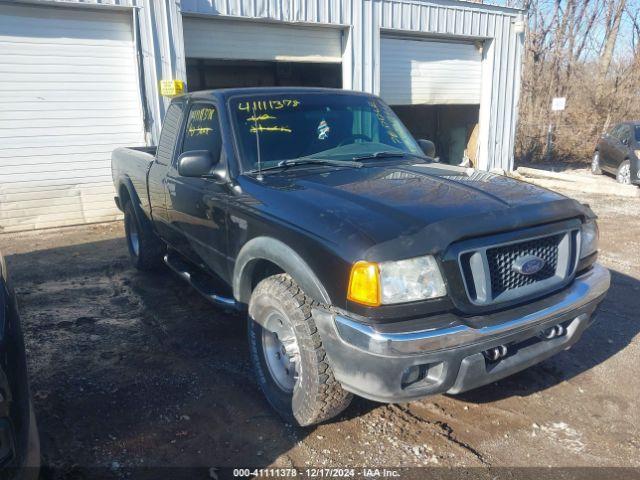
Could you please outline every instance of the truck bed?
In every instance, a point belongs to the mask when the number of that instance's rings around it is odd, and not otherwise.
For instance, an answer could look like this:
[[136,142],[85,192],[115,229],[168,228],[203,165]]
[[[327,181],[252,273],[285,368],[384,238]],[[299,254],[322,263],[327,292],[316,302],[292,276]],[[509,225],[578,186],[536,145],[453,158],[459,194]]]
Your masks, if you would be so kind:
[[118,179],[130,182],[140,200],[142,208],[149,213],[147,176],[150,168],[155,159],[157,146],[146,146],[144,147],[122,147],[113,151],[111,159],[112,176],[116,185],[118,184]]

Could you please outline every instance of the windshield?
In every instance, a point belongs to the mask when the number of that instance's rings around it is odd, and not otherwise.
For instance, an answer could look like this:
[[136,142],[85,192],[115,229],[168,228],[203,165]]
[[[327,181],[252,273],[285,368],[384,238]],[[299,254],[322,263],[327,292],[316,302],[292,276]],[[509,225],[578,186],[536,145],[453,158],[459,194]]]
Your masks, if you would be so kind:
[[640,125],[636,125],[634,129],[635,133],[635,140],[640,143]]
[[304,159],[326,159],[336,161],[349,161],[371,156],[375,158],[393,157],[404,154],[423,156],[421,149],[400,121],[388,106],[378,99],[370,96],[329,93],[307,93],[301,94],[280,93],[276,94],[240,96],[232,98],[230,102],[231,115],[245,172],[258,169],[258,144],[260,151],[261,168],[273,167],[284,160]]

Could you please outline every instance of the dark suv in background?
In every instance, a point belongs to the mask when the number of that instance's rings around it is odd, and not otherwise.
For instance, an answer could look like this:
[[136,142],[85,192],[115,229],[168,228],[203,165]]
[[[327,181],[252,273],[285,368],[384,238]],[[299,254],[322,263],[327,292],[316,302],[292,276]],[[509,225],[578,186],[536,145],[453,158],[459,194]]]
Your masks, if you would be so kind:
[[29,392],[24,344],[15,295],[9,279],[5,262],[0,253],[0,478],[18,479],[37,478],[40,456],[38,435]]
[[607,133],[600,138],[596,146],[592,162],[592,173],[598,175],[604,172],[615,174],[618,182],[622,184],[633,184],[640,185],[640,122],[625,122],[616,125]]

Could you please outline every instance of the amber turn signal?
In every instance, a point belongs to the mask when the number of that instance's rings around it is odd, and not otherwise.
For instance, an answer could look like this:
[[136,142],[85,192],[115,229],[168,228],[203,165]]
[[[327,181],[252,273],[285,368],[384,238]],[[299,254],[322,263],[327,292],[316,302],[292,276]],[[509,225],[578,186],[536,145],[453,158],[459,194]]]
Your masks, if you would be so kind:
[[379,306],[381,297],[380,290],[380,277],[378,264],[372,262],[360,261],[354,264],[351,270],[347,298],[352,301],[369,306]]

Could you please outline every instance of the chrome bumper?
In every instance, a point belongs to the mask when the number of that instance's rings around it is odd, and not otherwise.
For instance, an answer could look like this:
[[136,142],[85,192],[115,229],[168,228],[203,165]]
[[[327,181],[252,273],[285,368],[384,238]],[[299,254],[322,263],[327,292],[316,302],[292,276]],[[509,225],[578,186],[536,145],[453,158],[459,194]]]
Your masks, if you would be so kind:
[[[559,317],[588,304],[603,296],[610,287],[610,272],[605,268],[597,264],[590,271],[576,278],[572,284],[554,298],[554,303],[539,310],[509,319],[503,322],[477,328],[463,324],[459,324],[445,327],[397,333],[381,332],[372,326],[359,323],[340,315],[335,315],[335,325],[340,338],[347,343],[370,354],[386,356],[400,356],[423,353],[465,346],[498,338]],[[507,310],[506,315],[513,313]]]
[[[423,323],[438,326],[426,329],[407,331],[399,323],[393,326],[394,332],[361,323],[323,309],[316,309],[313,314],[336,378],[346,390],[369,399],[382,402],[400,402],[444,392],[455,394],[491,383],[536,364],[572,346],[593,321],[594,312],[604,297],[610,285],[610,273],[604,268],[596,264],[592,269],[578,277],[563,291],[529,304],[474,319],[461,318],[451,315],[425,318]],[[499,346],[508,347],[509,355],[495,362],[486,359],[484,352]],[[565,334],[551,338],[545,338],[544,333],[548,328],[562,326]]]

